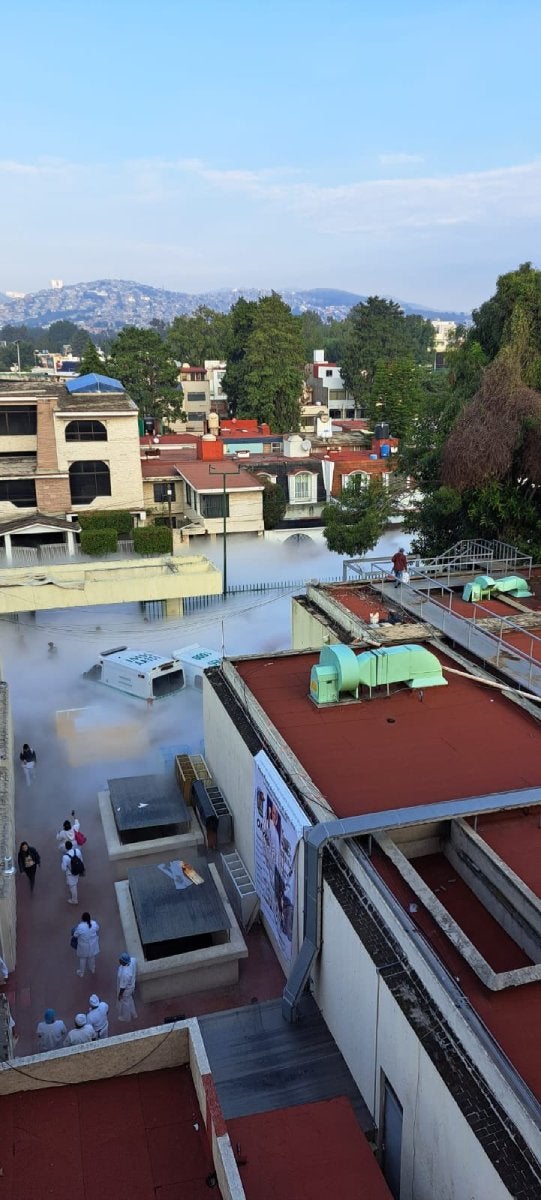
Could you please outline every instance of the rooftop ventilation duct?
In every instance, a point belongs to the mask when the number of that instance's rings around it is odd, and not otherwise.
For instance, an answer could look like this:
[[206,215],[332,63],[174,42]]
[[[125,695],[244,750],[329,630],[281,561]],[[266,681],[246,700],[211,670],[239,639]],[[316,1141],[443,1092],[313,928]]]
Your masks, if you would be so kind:
[[365,651],[357,655],[350,647],[339,644],[325,647],[321,650],[319,664],[312,668],[310,679],[310,698],[319,706],[334,704],[347,697],[359,699],[359,687],[367,687],[371,699],[374,688],[385,687],[389,690],[391,684],[404,683],[412,689],[448,685],[442,674],[442,667],[436,656],[425,648],[414,644],[381,648]]

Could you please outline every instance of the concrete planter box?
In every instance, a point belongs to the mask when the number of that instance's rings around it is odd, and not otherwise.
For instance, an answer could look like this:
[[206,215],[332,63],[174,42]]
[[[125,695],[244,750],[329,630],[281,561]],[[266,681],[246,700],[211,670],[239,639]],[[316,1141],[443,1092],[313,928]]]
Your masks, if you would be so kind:
[[[137,991],[145,1003],[160,999],[170,999],[194,992],[231,985],[238,982],[239,960],[248,957],[248,951],[217,871],[213,865],[209,863],[209,869],[231,924],[229,940],[220,941],[207,948],[174,955],[146,962],[139,933],[128,882],[124,879],[114,884],[126,948],[130,954],[137,958]],[[217,935],[221,938],[227,935]]]
[[109,861],[113,864],[116,880],[126,880],[128,867],[140,865],[155,865],[174,858],[189,857],[189,853],[195,846],[204,846],[204,838],[194,813],[192,816],[191,827],[188,833],[124,844],[120,842],[108,791],[100,791],[98,795],[99,808]]

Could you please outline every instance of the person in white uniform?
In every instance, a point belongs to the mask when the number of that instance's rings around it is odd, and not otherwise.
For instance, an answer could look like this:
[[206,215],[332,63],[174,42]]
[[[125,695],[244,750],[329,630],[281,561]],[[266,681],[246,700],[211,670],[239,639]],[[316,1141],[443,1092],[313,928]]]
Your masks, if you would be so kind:
[[77,973],[80,977],[84,976],[87,963],[91,973],[95,973],[95,960],[100,951],[99,939],[98,935],[100,927],[98,923],[92,919],[88,912],[83,912],[81,920],[72,930],[72,936],[77,937],[77,954],[79,964]]
[[78,882],[79,874],[72,874],[72,862],[75,857],[79,858],[82,863],[82,855],[79,849],[68,840],[65,845],[65,850],[61,862],[61,868],[64,872],[68,889],[68,903],[73,904],[78,904]]
[[56,838],[59,849],[64,851],[66,842],[69,840],[74,846],[78,843],[75,835],[80,829],[80,824],[73,811],[70,819],[66,819],[63,823],[62,829],[57,833]]
[[1,956],[0,958],[0,976],[4,982],[6,982],[9,974],[7,966],[5,962]]
[[62,1048],[67,1031],[64,1022],[56,1017],[55,1009],[47,1009],[44,1014],[44,1020],[38,1023],[37,1028],[38,1048],[40,1052],[55,1050]]
[[137,964],[136,958],[125,952],[119,956],[119,964],[117,974],[117,1013],[119,1021],[127,1021],[138,1018],[133,998],[135,989]]
[[90,1023],[95,1031],[97,1039],[107,1038],[109,1033],[108,1024],[108,1015],[109,1007],[107,1003],[99,998],[96,994],[92,994],[89,999],[89,1010],[86,1018],[88,1023]]
[[85,1013],[80,1013],[75,1016],[74,1025],[75,1027],[69,1031],[66,1037],[64,1045],[70,1046],[88,1043],[96,1039],[96,1033],[92,1025],[87,1020]]

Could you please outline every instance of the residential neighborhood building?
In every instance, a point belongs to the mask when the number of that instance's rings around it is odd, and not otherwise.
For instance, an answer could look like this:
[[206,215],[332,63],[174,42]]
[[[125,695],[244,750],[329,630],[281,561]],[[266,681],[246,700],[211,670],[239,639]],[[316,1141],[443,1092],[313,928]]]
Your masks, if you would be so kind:
[[324,350],[314,350],[313,361],[308,370],[306,382],[312,397],[312,404],[319,406],[327,410],[330,418],[354,418],[356,415],[354,398],[347,390],[338,364],[326,360]]
[[226,416],[228,411],[227,396],[223,389],[222,384],[227,365],[225,360],[210,360],[204,360],[204,366],[209,385],[211,410],[217,411],[220,415]]
[[224,462],[197,461],[176,464],[175,471],[179,484],[183,489],[184,512],[190,523],[186,531],[187,537],[199,534],[223,534],[224,524],[227,533],[253,533],[262,534],[264,529],[262,502],[264,483],[247,471]]
[[185,363],[180,366],[178,376],[183,395],[183,409],[186,416],[186,422],[185,427],[177,422],[172,425],[173,430],[181,431],[185,428],[190,431],[204,433],[211,407],[211,384],[204,366],[193,366]]

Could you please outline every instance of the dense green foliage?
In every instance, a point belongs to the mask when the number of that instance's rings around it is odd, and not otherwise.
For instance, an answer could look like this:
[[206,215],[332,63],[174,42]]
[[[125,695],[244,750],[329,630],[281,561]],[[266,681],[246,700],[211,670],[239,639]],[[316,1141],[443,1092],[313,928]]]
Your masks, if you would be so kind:
[[191,315],[178,316],[173,321],[166,334],[166,343],[171,356],[181,363],[187,363],[193,366],[203,366],[205,359],[224,360],[228,355],[231,323],[229,314],[222,314],[202,305]]
[[88,341],[84,349],[79,367],[79,373],[81,376],[92,373],[96,373],[107,376],[109,374],[106,363],[102,361],[93,342]]
[[178,386],[177,369],[168,349],[157,331],[149,329],[140,329],[127,325],[114,340],[108,364],[108,372],[120,380],[138,407],[141,415],[159,418],[166,423],[179,419],[182,415],[182,392]]
[[102,556],[110,553],[114,553],[117,549],[118,536],[115,528],[103,526],[99,528],[83,529],[80,536],[81,549],[83,553],[94,556]]
[[393,486],[385,486],[379,477],[371,477],[368,482],[359,475],[354,475],[342,491],[339,499],[325,505],[322,516],[324,524],[324,536],[329,550],[352,556],[362,555],[374,547],[386,528],[394,511],[398,490]]
[[419,511],[409,516],[407,526],[414,535],[414,549],[424,555],[439,553],[459,538],[479,536],[511,542],[538,559],[541,555],[541,391],[541,273],[525,263],[516,270],[498,278],[495,295],[473,313],[473,325],[449,355],[448,390],[435,398],[434,409],[416,431],[414,448],[406,454],[406,468],[412,471],[425,495]]
[[6,342],[6,346],[0,346],[0,370],[8,370],[17,364],[17,341],[19,345],[19,351],[22,370],[30,370],[36,365],[34,352],[47,350],[53,353],[62,353],[65,346],[70,346],[74,355],[82,354],[92,340],[91,336],[85,329],[71,321],[57,321],[47,328],[36,326],[16,325],[5,324],[0,330],[0,342]]
[[230,355],[223,383],[232,410],[238,417],[247,417],[268,423],[273,432],[289,432],[298,430],[300,421],[300,401],[303,383],[304,347],[300,323],[277,293],[262,298],[256,303],[240,299],[231,311],[231,332]]
[[279,485],[261,476],[261,481],[264,485],[263,500],[263,517],[265,530],[275,529],[283,519],[287,505],[286,497],[283,488]]
[[380,361],[376,367],[371,388],[364,405],[364,411],[373,426],[379,421],[388,422],[392,436],[406,441],[410,438],[424,399],[424,386],[427,374],[426,369],[417,367],[412,357],[394,359],[387,362]]
[[150,525],[137,527],[134,531],[134,552],[144,555],[160,555],[172,553],[172,530],[167,526]]
[[339,360],[346,385],[360,406],[371,392],[379,364],[387,364],[400,360],[412,360],[415,365],[425,366],[430,363],[433,354],[434,330],[431,322],[419,316],[405,316],[399,304],[374,296],[357,305],[351,310],[345,323],[345,339]]
[[78,519],[82,530],[94,530],[104,528],[111,528],[117,531],[118,536],[124,539],[130,538],[133,530],[133,518],[130,512],[126,510],[108,510],[110,511],[92,512],[79,514]]

